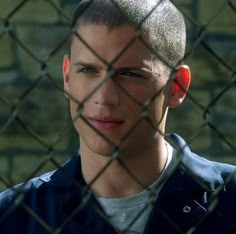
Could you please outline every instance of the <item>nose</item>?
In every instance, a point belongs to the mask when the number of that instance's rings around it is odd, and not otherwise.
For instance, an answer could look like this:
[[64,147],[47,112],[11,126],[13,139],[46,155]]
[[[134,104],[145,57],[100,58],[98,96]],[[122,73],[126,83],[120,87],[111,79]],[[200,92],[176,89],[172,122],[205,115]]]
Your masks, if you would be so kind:
[[94,98],[95,104],[99,105],[108,106],[116,106],[118,105],[120,101],[119,94],[119,88],[112,78],[108,78],[105,82],[104,80],[103,83],[94,94]]

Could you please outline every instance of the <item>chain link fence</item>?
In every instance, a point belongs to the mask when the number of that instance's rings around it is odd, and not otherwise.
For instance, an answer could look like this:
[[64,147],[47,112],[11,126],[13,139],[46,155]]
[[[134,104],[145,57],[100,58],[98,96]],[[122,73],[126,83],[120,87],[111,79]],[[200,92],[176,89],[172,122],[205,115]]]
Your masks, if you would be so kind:
[[[17,183],[28,180],[50,169],[60,168],[61,163],[70,157],[70,153],[78,147],[77,138],[69,116],[68,104],[64,95],[61,67],[63,56],[68,52],[72,29],[71,24],[71,13],[79,1],[53,0],[39,0],[1,1],[0,6],[0,143],[0,172],[1,190],[11,187]],[[167,132],[176,131],[185,138],[192,149],[203,156],[219,161],[235,164],[236,132],[234,101],[236,96],[235,89],[236,79],[235,75],[236,39],[236,3],[232,0],[216,0],[213,7],[211,1],[181,0],[172,2],[184,15],[189,34],[185,63],[191,67],[193,80],[185,102],[178,109],[170,111],[167,123]],[[63,228],[81,208],[88,198],[87,194],[80,205],[67,217],[62,225],[54,230],[27,206],[22,204],[42,225],[47,233],[59,233]],[[91,183],[88,187],[103,173],[113,160],[119,160],[119,150],[116,150],[110,161]],[[77,118],[84,118],[79,113]],[[131,170],[129,175],[134,176]],[[194,233],[194,229],[188,233]],[[80,35],[76,36],[81,40]],[[135,101],[135,97],[130,98]],[[213,196],[217,197],[217,193]]]

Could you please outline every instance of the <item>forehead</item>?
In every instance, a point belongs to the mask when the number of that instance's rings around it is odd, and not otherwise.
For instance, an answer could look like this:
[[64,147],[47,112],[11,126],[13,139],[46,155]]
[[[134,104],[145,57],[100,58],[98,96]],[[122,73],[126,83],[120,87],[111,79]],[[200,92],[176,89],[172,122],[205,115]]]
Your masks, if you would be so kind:
[[[120,59],[132,60],[134,59],[138,60],[149,59],[151,58],[151,52],[144,44],[137,35],[136,31],[131,25],[127,25],[116,27],[111,28],[105,25],[95,24],[81,24],[77,30],[77,34],[85,41],[87,45],[80,40],[76,35],[73,38],[71,48],[71,53],[72,57],[81,56],[96,57],[93,52],[95,52],[106,61],[109,63],[115,59],[122,51],[122,55],[118,58]],[[143,32],[142,36],[144,39],[145,35]],[[92,48],[90,50],[88,46]]]

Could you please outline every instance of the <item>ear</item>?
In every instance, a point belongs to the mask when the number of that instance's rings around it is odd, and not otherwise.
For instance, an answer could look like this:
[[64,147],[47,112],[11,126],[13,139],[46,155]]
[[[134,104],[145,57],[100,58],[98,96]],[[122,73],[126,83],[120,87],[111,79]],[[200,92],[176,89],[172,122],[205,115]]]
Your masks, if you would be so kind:
[[167,103],[170,108],[174,108],[179,106],[183,101],[185,97],[187,92],[190,85],[191,79],[191,75],[189,67],[186,65],[181,65],[177,67],[175,72],[175,76],[174,80],[170,81],[172,82],[170,89],[169,98]]
[[62,68],[63,74],[64,88],[65,92],[65,96],[68,97],[67,93],[69,93],[69,78],[70,80],[69,74],[70,64],[70,60],[69,55],[65,55],[63,59],[63,64]]

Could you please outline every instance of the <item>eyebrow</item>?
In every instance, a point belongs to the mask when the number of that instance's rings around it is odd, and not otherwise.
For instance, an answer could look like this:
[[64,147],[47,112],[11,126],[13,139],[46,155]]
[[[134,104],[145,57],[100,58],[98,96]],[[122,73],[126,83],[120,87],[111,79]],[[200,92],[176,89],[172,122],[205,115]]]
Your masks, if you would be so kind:
[[[124,67],[116,68],[112,67],[115,71],[119,72],[126,71],[139,71],[146,72],[148,71],[143,68],[136,66],[130,66],[128,67]],[[100,68],[100,66],[98,66],[92,63],[82,62],[84,61],[77,61],[79,62],[75,62],[74,65],[77,66],[87,67],[96,68],[96,67]]]
[[89,67],[97,67],[95,64],[83,62],[84,61],[77,61],[79,62],[75,62],[74,65],[75,66]]

